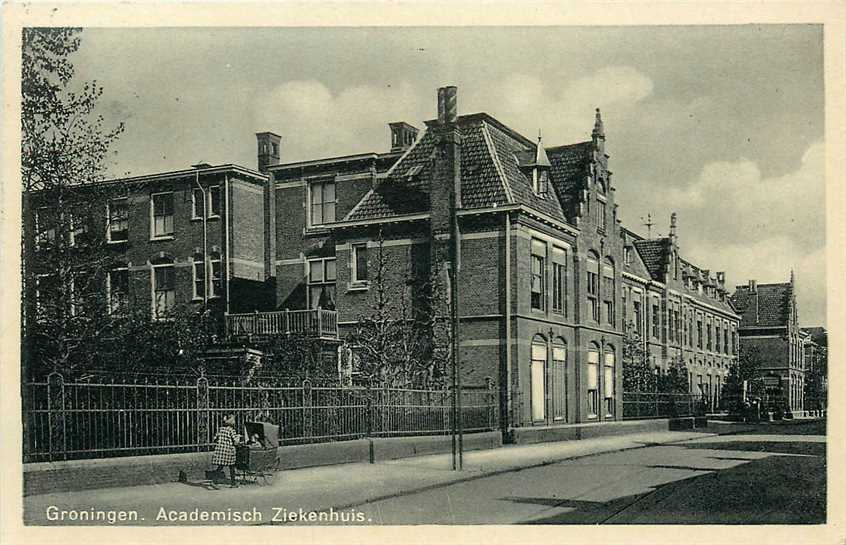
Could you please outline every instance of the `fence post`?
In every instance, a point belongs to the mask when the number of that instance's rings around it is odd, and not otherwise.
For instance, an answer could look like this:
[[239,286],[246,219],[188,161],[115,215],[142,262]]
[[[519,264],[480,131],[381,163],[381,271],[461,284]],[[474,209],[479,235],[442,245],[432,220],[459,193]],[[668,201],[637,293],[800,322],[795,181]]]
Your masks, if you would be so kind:
[[487,389],[488,411],[487,411],[489,416],[488,421],[488,429],[493,430],[496,416],[495,413],[495,406],[496,398],[494,390],[494,380],[490,377],[485,377],[485,381]]
[[304,437],[311,437],[313,429],[312,414],[311,405],[312,407],[312,400],[311,383],[309,379],[304,379],[302,385],[302,392],[303,400],[302,398],[303,418],[303,433]]
[[284,330],[286,336],[290,334],[290,320],[289,311],[286,307],[284,310],[284,321],[285,325]]
[[59,456],[64,460],[66,457],[66,437],[64,381],[63,376],[57,372],[52,372],[48,377],[48,417],[50,433],[49,448],[49,457],[50,461],[55,461]]
[[197,382],[197,413],[198,417],[197,426],[197,441],[196,450],[199,452],[208,441],[209,437],[210,406],[209,403],[209,389],[208,380],[202,373]]

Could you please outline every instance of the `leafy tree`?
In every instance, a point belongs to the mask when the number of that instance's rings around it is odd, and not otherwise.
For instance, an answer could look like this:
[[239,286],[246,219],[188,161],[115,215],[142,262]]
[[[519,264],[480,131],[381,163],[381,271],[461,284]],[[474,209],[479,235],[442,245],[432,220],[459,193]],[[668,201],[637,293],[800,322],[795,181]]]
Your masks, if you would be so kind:
[[657,377],[658,383],[658,391],[664,393],[684,394],[689,392],[689,375],[687,366],[681,356],[676,356],[671,361],[666,373],[661,374]]
[[747,394],[751,397],[763,398],[765,394],[765,389],[761,372],[762,361],[759,353],[747,345],[741,344],[738,356],[738,361],[729,367],[729,373],[723,386],[721,397],[726,408],[731,412],[735,412],[739,409],[743,395],[743,384],[746,380],[747,388]]
[[80,30],[67,28],[25,28],[23,32],[22,63],[22,241],[22,372],[26,377],[31,360],[47,369],[70,370],[89,364],[101,339],[114,335],[103,287],[113,260],[107,248],[103,223],[105,204],[109,197],[121,195],[121,184],[102,184],[104,166],[112,144],[123,129],[123,124],[105,130],[102,117],[93,114],[103,89],[94,82],[76,82],[70,57],[80,46]]
[[645,349],[643,341],[638,334],[634,323],[632,322],[627,325],[623,339],[623,389],[627,392],[652,392],[656,390],[656,377],[654,369],[650,366],[648,353]]

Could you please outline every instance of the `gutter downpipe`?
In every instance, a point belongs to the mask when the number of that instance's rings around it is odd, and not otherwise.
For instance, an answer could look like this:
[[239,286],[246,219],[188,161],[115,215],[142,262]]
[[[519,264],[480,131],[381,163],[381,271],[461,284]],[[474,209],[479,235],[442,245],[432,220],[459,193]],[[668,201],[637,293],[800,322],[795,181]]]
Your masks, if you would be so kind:
[[208,200],[206,191],[199,182],[199,167],[195,174],[195,182],[198,188],[200,189],[203,196],[203,204],[202,211],[203,215],[202,219],[203,223],[203,257],[204,277],[203,292],[204,312],[208,311],[208,299],[209,265],[207,242],[207,212]]
[[505,320],[505,383],[502,387],[504,393],[501,405],[503,413],[501,417],[501,425],[503,436],[507,435],[511,426],[512,412],[512,381],[511,326],[511,251],[510,245],[511,241],[510,212],[506,211],[504,216],[505,249],[504,253],[505,259],[505,310],[504,314]]
[[224,232],[224,249],[226,265],[225,290],[225,315],[228,315],[230,311],[230,259],[229,236],[230,232],[229,221],[230,216],[229,177],[226,172],[224,180],[224,197],[225,201]]

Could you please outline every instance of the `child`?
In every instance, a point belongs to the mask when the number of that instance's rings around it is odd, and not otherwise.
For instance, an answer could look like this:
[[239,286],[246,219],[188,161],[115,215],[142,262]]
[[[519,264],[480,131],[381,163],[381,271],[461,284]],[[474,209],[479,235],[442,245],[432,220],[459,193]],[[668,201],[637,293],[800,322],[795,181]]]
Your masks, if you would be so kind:
[[230,413],[225,416],[223,424],[219,429],[214,439],[215,447],[212,459],[212,464],[217,464],[216,472],[221,472],[224,466],[228,466],[231,484],[231,487],[237,487],[235,476],[235,468],[236,456],[235,445],[240,442],[240,437],[235,431],[235,419],[234,414]]

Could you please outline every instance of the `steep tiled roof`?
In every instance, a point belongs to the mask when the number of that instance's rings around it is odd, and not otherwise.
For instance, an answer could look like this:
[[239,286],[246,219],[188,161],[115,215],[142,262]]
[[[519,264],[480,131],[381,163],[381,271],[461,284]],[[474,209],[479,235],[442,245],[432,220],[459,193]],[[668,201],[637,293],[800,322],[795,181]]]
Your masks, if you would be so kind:
[[792,288],[790,283],[780,283],[778,284],[761,284],[757,285],[756,293],[751,292],[748,286],[739,286],[731,299],[738,313],[742,315],[741,326],[771,326],[775,327],[788,325],[790,313],[790,304],[792,297]]
[[581,192],[585,187],[586,177],[589,171],[589,167],[593,145],[592,140],[575,144],[547,149],[547,154],[551,164],[551,174],[552,184],[559,198],[566,217],[570,220],[576,215]]
[[[566,216],[553,190],[546,198],[535,194],[531,186],[531,181],[520,167],[520,156],[537,153],[537,145],[485,114],[481,113],[458,117],[458,126],[461,133],[461,193],[462,207],[466,209],[483,208],[504,204],[519,203],[559,220],[566,221]],[[395,164],[381,183],[364,197],[344,220],[357,221],[427,212],[429,208],[429,190],[432,173],[432,157],[435,152],[437,136],[434,122],[430,121],[427,129],[410,150]],[[550,160],[553,164],[552,180],[555,184],[555,161],[559,160],[559,171],[563,164],[560,156]]]
[[647,240],[638,240],[634,241],[634,245],[644,264],[648,270],[653,280],[662,280],[662,273],[665,260],[666,246],[665,239],[651,239]]

